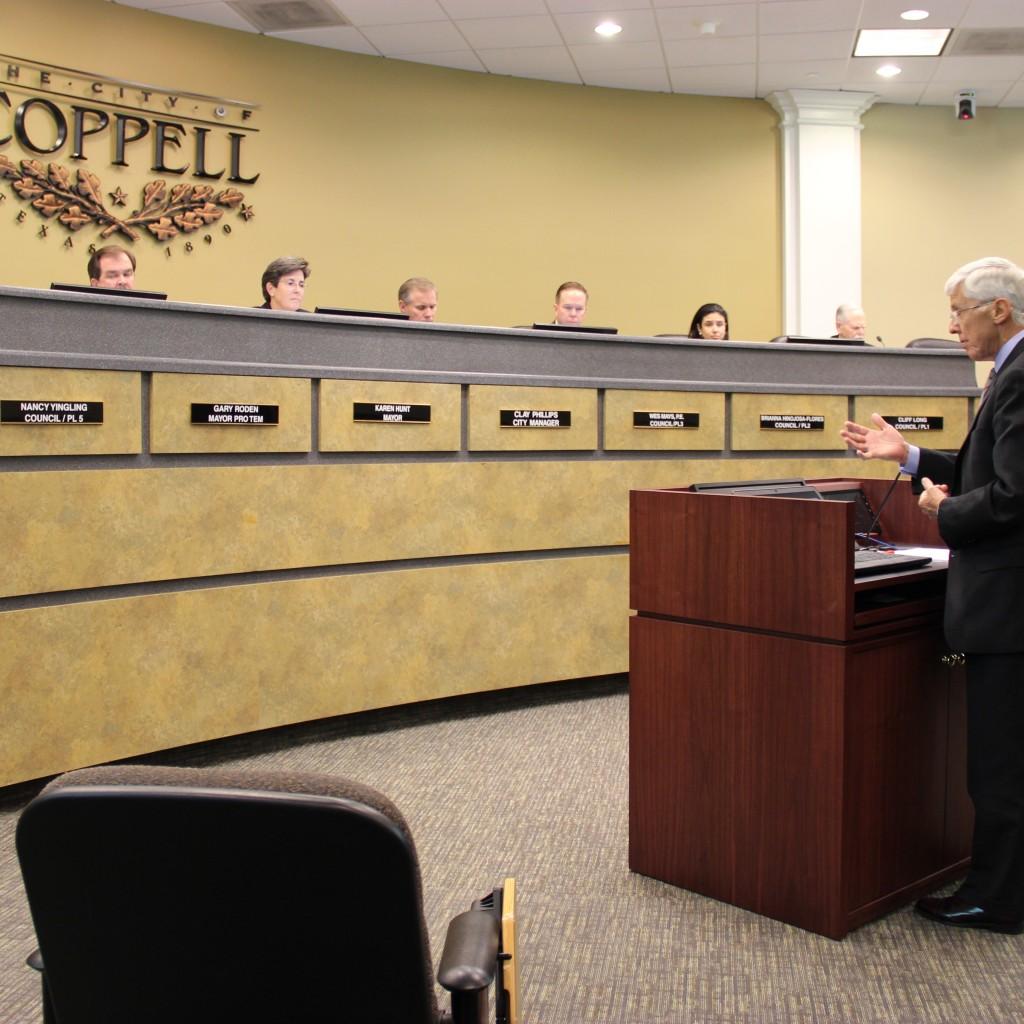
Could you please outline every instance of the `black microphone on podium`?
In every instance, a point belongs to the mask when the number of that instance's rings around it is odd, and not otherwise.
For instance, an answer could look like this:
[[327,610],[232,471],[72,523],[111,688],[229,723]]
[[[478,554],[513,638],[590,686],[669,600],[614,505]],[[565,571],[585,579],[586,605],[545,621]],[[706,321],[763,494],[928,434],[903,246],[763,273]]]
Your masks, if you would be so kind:
[[862,539],[870,545],[874,545],[882,547],[891,548],[890,544],[872,537],[883,511],[895,490],[896,485],[899,481],[903,470],[899,470],[887,490],[867,530],[862,534],[855,535],[858,539]]

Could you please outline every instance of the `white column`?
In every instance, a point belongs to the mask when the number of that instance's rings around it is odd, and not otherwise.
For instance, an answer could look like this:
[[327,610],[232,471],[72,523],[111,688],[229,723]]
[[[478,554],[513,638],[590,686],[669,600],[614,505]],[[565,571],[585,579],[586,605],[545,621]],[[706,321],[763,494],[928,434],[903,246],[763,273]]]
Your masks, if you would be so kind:
[[781,118],[779,127],[782,143],[783,199],[783,333],[822,336],[834,334],[834,309],[842,302],[861,304],[861,216],[860,119],[876,99],[875,94],[813,90],[791,90],[773,93],[767,98]]

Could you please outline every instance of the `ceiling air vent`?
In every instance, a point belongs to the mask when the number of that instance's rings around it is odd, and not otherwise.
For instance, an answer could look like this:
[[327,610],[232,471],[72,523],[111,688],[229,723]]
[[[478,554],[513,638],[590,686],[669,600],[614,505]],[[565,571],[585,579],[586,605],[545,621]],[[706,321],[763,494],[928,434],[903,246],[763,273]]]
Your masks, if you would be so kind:
[[944,52],[944,56],[1024,56],[1024,29],[996,29],[976,30],[962,29],[957,33],[952,46]]
[[338,12],[328,0],[228,0],[229,6],[262,33],[284,32],[304,29],[343,26],[350,26],[351,22]]

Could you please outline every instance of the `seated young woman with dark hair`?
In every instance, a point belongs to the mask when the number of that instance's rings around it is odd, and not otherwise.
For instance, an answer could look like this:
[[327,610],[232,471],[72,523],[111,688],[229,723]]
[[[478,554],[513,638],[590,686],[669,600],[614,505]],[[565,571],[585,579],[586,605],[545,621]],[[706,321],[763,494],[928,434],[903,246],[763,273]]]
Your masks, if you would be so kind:
[[706,340],[729,340],[729,331],[728,314],[722,306],[716,303],[706,303],[698,308],[692,320],[688,334],[689,338],[700,338]]

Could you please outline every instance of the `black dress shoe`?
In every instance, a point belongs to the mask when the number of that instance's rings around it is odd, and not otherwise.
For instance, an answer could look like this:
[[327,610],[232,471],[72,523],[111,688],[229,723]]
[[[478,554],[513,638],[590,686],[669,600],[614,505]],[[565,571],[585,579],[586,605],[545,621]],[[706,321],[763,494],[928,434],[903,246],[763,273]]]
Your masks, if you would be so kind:
[[993,914],[969,900],[955,894],[947,897],[926,897],[916,902],[915,909],[922,915],[932,920],[955,927],[981,929],[1002,933],[1017,934],[1024,932],[1024,919],[1015,919]]

